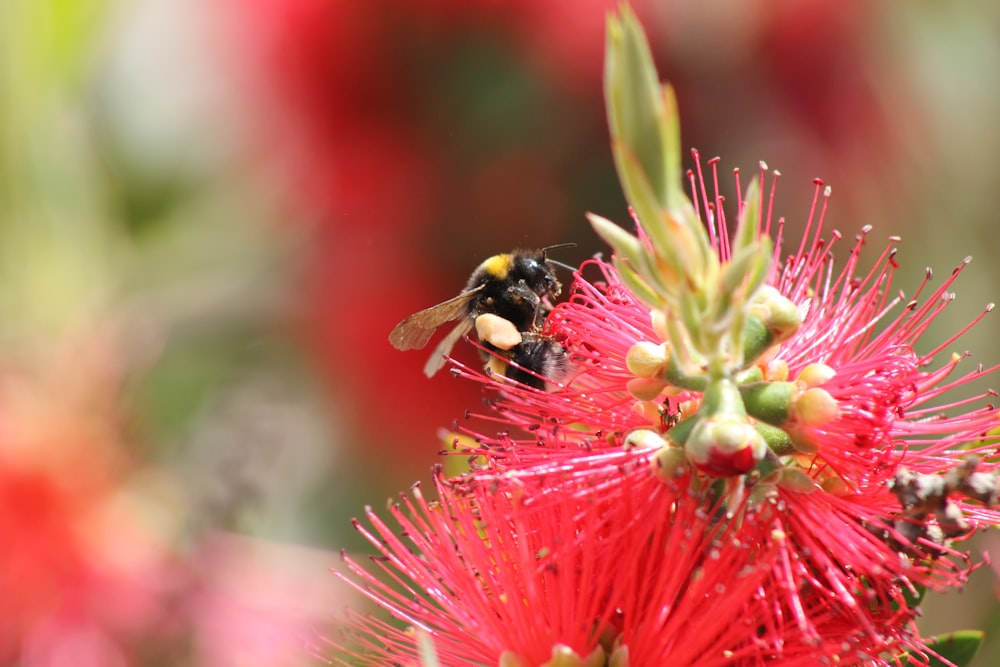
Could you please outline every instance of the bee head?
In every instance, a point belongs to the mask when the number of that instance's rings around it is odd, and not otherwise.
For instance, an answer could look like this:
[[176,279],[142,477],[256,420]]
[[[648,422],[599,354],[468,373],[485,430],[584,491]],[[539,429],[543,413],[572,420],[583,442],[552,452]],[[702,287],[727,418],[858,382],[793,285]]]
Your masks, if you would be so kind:
[[561,285],[556,275],[556,265],[545,257],[545,249],[535,254],[516,254],[516,271],[518,279],[523,280],[537,295],[555,297],[561,292]]

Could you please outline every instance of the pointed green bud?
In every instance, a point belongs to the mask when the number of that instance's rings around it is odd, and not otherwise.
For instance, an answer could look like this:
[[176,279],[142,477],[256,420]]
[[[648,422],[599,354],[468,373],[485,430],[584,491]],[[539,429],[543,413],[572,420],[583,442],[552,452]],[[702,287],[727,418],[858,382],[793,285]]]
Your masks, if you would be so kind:
[[650,465],[655,476],[662,481],[668,481],[676,479],[683,475],[687,470],[688,457],[682,448],[670,446],[660,448],[650,459]]
[[754,295],[747,309],[747,314],[742,328],[743,336],[744,365],[749,366],[775,346],[787,339],[796,332],[801,324],[801,318],[795,304],[781,294],[773,286],[761,285]]
[[775,342],[781,342],[787,339],[796,332],[801,325],[801,316],[795,303],[783,295],[775,287],[768,285],[762,285],[756,292],[751,303],[756,307],[762,307],[757,311],[761,314],[765,325],[774,337]]
[[[552,649],[551,658],[539,667],[584,667],[583,661],[579,655],[568,646],[561,644],[556,644]],[[602,661],[603,659],[603,651],[602,653]]]
[[798,390],[796,383],[790,382],[759,382],[741,385],[739,389],[747,412],[756,419],[775,426],[781,426],[786,423],[789,418],[792,402]]
[[668,446],[668,442],[659,434],[651,430],[645,429],[638,429],[628,434],[624,441],[624,445],[625,449],[660,449]]
[[831,394],[822,388],[812,387],[800,395],[794,402],[792,408],[793,418],[808,426],[820,426],[839,418],[840,414],[839,404]]
[[664,389],[668,386],[665,381],[654,378],[634,378],[626,383],[626,387],[629,393],[639,401],[650,401],[658,397]]
[[818,387],[832,380],[836,376],[836,371],[828,365],[819,363],[814,363],[808,365],[802,369],[796,378],[796,382],[807,388]]
[[527,662],[517,654],[510,650],[506,650],[501,653],[498,662],[498,667],[528,667]]
[[783,456],[791,454],[796,451],[789,435],[781,428],[759,421],[754,424],[757,431],[765,441],[769,449],[775,454],[779,456]]

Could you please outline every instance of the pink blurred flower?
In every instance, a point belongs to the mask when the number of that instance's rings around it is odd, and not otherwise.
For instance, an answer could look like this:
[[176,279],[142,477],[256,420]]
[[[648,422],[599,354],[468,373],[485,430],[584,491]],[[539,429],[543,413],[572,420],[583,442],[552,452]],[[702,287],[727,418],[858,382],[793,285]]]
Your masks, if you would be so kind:
[[350,590],[335,580],[317,583],[311,574],[328,566],[331,552],[274,543],[229,534],[212,534],[204,537],[191,559],[191,569],[198,577],[184,601],[184,617],[190,620],[192,627],[192,646],[196,664],[213,667],[277,667],[303,664],[317,642],[315,634],[325,621],[326,610],[355,600]]

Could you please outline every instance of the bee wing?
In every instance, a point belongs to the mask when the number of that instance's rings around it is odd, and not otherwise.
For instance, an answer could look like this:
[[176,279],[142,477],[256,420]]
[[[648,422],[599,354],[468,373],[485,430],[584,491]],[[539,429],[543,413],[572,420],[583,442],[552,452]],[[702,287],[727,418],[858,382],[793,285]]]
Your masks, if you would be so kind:
[[445,357],[449,354],[456,343],[467,333],[474,327],[471,318],[465,318],[456,325],[452,330],[436,347],[427,362],[424,368],[424,372],[427,377],[431,377],[445,365]]
[[394,327],[389,336],[390,343],[398,350],[418,349],[425,346],[436,329],[446,323],[467,315],[467,305],[472,298],[483,286],[479,286],[475,289],[466,291],[453,298],[413,314],[407,317]]

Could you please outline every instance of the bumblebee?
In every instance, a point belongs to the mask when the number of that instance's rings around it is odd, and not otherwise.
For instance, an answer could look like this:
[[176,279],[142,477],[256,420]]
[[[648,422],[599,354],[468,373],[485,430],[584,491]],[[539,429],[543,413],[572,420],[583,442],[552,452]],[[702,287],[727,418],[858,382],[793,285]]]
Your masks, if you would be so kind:
[[[430,378],[445,364],[444,358],[459,340],[470,331],[481,315],[493,315],[509,322],[515,332],[534,332],[551,308],[551,301],[561,293],[562,287],[556,276],[556,266],[565,266],[547,258],[547,251],[561,246],[550,246],[539,250],[521,250],[495,255],[485,260],[473,271],[464,289],[458,296],[413,314],[401,321],[389,335],[389,342],[398,350],[420,349],[426,345],[436,329],[451,321],[460,320],[435,349],[424,368],[425,374]],[[492,349],[504,349],[487,339],[483,343]],[[519,341],[504,351],[515,348]]]

